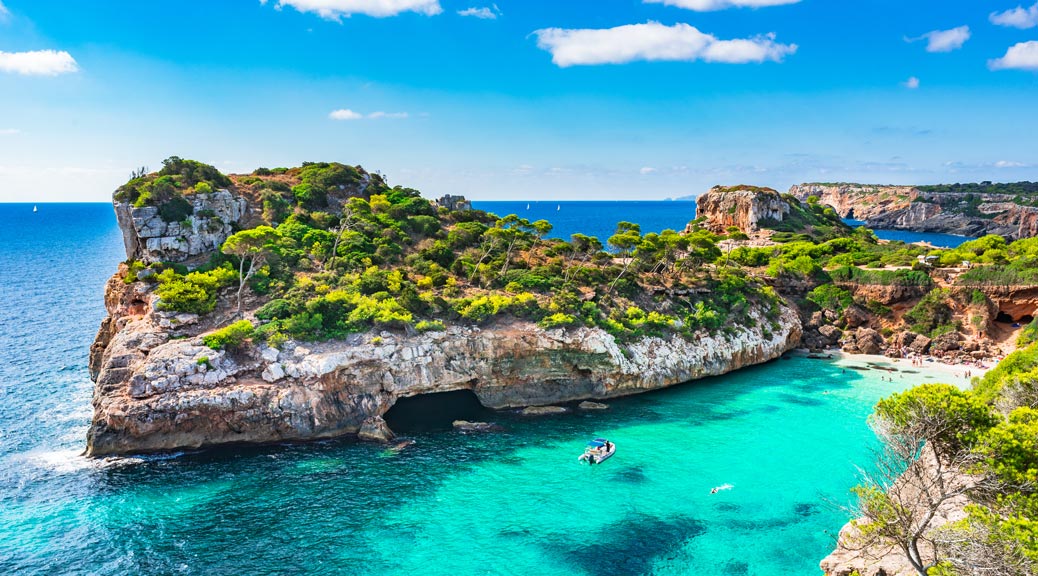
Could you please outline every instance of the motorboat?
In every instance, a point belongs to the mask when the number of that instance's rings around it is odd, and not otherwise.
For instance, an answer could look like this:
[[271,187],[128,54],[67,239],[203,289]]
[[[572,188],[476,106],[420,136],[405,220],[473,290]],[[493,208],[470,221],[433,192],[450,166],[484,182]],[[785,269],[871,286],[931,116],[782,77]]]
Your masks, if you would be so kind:
[[588,443],[583,454],[578,459],[578,461],[586,461],[589,465],[598,464],[609,458],[615,453],[616,445],[604,438],[596,438]]

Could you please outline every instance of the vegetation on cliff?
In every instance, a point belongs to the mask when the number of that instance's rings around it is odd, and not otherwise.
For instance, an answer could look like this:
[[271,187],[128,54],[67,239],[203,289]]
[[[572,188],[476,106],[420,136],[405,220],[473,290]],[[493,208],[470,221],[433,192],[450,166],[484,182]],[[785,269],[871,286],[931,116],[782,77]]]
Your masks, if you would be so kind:
[[[335,339],[376,327],[405,330],[434,330],[451,323],[480,324],[501,316],[530,319],[546,327],[596,325],[624,339],[652,333],[733,330],[733,324],[754,323],[748,312],[756,302],[773,318],[778,314],[778,295],[737,267],[711,266],[722,254],[716,243],[725,237],[700,229],[684,235],[671,230],[642,234],[639,225],[622,221],[607,242],[577,233],[568,241],[546,238],[552,227],[547,221],[531,222],[515,215],[499,216],[475,210],[450,210],[424,199],[413,188],[389,187],[381,177],[337,163],[314,163],[291,169],[258,170],[251,175],[224,177],[210,167],[200,169],[190,161],[171,159],[163,170],[187,165],[214,182],[225,183],[263,208],[247,227],[226,239],[221,252],[191,272],[175,264],[131,264],[129,280],[155,282],[161,309],[202,314],[213,312],[223,289],[237,288],[236,305],[240,311],[253,310],[258,323],[252,335],[277,344],[289,338],[300,340]],[[165,176],[161,173],[135,177],[116,197],[138,201]],[[164,209],[165,203],[178,202],[176,195],[149,195],[147,201]],[[182,196],[195,176],[174,176]]]

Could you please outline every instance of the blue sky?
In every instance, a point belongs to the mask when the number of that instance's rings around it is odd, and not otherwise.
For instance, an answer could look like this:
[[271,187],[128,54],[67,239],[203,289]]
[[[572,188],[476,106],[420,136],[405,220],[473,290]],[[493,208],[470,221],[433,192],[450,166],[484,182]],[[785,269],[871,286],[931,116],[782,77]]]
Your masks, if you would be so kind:
[[135,166],[155,168],[170,154],[200,159],[229,172],[323,160],[360,164],[432,196],[457,192],[478,199],[653,199],[701,193],[714,184],[750,183],[783,189],[800,181],[859,181],[885,183],[1038,180],[1038,4],[996,1],[666,0],[283,0],[174,1],[0,0],[0,201],[105,201]]

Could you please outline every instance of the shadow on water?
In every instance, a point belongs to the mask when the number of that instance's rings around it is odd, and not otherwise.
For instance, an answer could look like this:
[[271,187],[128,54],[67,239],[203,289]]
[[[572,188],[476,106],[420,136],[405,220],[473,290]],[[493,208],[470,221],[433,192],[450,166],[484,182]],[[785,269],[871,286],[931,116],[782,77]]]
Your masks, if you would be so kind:
[[593,536],[586,539],[548,545],[549,550],[575,569],[597,576],[623,576],[645,574],[650,572],[656,560],[679,550],[690,540],[702,535],[706,530],[702,522],[692,518],[681,516],[665,519],[638,514],[609,525]]

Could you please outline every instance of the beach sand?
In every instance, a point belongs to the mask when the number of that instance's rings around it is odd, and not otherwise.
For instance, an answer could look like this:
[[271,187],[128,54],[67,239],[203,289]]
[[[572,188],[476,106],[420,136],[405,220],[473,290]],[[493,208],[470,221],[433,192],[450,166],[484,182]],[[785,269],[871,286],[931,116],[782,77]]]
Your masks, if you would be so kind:
[[[933,360],[924,359],[921,365],[913,365],[911,359],[895,359],[880,355],[851,354],[838,350],[826,351],[826,354],[832,354],[834,363],[840,366],[865,366],[874,365],[881,368],[892,368],[899,372],[919,372],[932,376],[934,381],[950,383],[965,388],[969,386],[973,377],[983,376],[986,372],[994,367],[995,362],[986,362],[981,366],[972,366],[949,364]],[[968,370],[971,377],[965,377]]]

